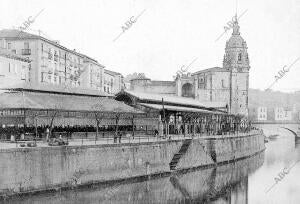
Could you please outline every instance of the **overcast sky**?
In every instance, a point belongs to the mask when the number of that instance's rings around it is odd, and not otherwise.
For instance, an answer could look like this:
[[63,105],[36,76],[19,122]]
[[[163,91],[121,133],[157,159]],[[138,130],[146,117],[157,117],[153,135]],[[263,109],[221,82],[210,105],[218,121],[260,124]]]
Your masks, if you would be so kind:
[[[46,1],[38,0],[0,0],[0,28],[18,28],[30,16],[35,16],[40,10],[45,9],[36,19],[28,31],[33,32],[40,29],[50,40],[59,40],[61,44],[96,59],[108,69],[120,72],[124,75],[135,72],[144,72],[148,78],[159,80],[172,80],[176,72],[181,66],[190,64],[196,58],[189,71],[192,72],[216,66],[222,66],[225,44],[231,34],[231,29],[216,42],[217,37],[224,32],[224,25],[234,17],[236,9],[236,0],[112,0],[72,0],[67,1],[57,0]],[[237,14],[247,11],[239,20],[241,36],[247,41],[251,69],[250,74],[250,88],[266,89],[275,79],[277,72],[300,57],[300,0],[238,0]],[[287,91],[300,89],[300,59],[272,88],[276,90]],[[122,26],[133,16],[138,16],[143,10],[144,12],[131,27],[122,34],[117,40],[113,41],[122,31]]]

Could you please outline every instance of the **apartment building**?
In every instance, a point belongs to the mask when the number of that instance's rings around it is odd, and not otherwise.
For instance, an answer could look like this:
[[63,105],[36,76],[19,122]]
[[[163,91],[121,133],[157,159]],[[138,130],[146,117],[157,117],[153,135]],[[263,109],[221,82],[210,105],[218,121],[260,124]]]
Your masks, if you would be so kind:
[[103,72],[104,66],[100,64],[95,60],[87,56],[60,45],[58,41],[52,41],[40,36],[13,29],[0,30],[0,46],[15,54],[23,56],[31,61],[31,68],[29,72],[28,79],[31,83],[36,85],[43,84],[47,84],[59,86],[79,87],[103,91]]
[[287,108],[280,107],[276,107],[275,109],[274,107],[275,119],[275,120],[280,121],[280,120],[289,121],[293,119],[292,114],[292,110],[291,110]]
[[267,107],[258,107],[257,110],[257,120],[262,121],[268,120],[267,119],[267,114],[268,116],[267,111]]
[[125,88],[124,81],[124,77],[120,73],[112,71],[105,69],[104,70],[104,92],[112,94],[116,94],[117,93],[123,89]]
[[0,88],[5,87],[7,87],[11,85],[18,84],[28,81],[29,81],[30,64],[30,60],[24,57],[15,54],[5,49],[0,49]]

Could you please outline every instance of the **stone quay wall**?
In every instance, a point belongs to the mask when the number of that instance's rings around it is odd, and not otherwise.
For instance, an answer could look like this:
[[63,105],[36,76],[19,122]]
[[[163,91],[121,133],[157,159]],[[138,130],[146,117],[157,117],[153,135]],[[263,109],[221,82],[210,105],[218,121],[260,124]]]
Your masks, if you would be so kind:
[[[0,150],[0,196],[4,197],[19,194],[23,194],[70,188],[98,183],[102,183],[139,177],[150,176],[171,173],[169,164],[173,157],[180,149],[185,140],[167,140],[158,142],[147,142],[139,144],[116,144],[84,146],[70,146],[48,147],[26,148],[4,149]],[[232,136],[220,137],[216,136],[193,139],[187,151],[180,159],[176,167],[179,170],[211,165],[234,160],[250,156],[265,149],[264,140],[263,136],[255,132],[242,136]]]

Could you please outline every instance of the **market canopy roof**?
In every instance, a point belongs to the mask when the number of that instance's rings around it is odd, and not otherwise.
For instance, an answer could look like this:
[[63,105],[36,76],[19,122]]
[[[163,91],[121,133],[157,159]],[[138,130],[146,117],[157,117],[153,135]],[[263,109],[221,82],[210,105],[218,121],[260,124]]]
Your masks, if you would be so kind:
[[177,111],[188,112],[199,113],[216,114],[225,114],[224,112],[216,111],[212,111],[201,109],[185,107],[179,106],[165,105],[163,106],[159,104],[153,104],[139,103],[139,105],[143,105],[142,106],[158,110],[162,110],[164,109],[172,111]]
[[161,104],[163,98],[164,103],[167,105],[180,105],[184,107],[190,106],[191,107],[197,108],[212,109],[226,109],[226,103],[224,102],[201,102],[201,101],[190,98],[189,98],[170,95],[163,94],[165,95],[159,94],[149,93],[137,92],[125,90],[117,94],[117,97],[123,94],[133,97],[138,98],[139,102],[146,103],[157,103]]
[[8,84],[2,85],[0,82],[0,88],[1,90],[22,91],[34,92],[53,93],[65,94],[74,95],[95,96],[113,96],[112,94],[108,94],[102,91],[98,90],[84,89],[86,88],[81,87],[63,86],[51,84],[33,84],[26,82],[20,82],[22,83],[18,83],[11,85],[6,85]]
[[59,94],[47,93],[19,91],[12,92],[6,92],[0,93],[0,109],[29,109],[50,110],[73,111],[95,112],[118,113],[143,113],[143,112],[125,104],[125,103],[107,97],[85,96],[71,95]]

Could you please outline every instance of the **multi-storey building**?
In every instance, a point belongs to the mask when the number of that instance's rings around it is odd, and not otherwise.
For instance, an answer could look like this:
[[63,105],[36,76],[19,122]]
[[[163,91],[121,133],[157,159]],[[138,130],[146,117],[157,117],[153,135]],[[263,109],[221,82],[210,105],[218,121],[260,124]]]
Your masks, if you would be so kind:
[[29,81],[30,64],[30,60],[21,56],[15,54],[5,49],[0,49],[0,87],[7,87],[14,84],[18,84],[23,82],[25,81]]
[[267,120],[267,107],[258,107],[257,110],[257,120],[259,121],[263,121]]
[[247,50],[247,45],[245,41],[240,35],[238,22],[236,20],[233,24],[233,32],[231,37],[226,43],[225,53],[223,61],[223,67],[215,67],[203,70],[193,73],[178,74],[174,82],[170,81],[152,81],[149,79],[144,77],[131,80],[130,90],[140,92],[145,92],[159,94],[166,94],[193,98],[202,102],[222,102],[226,104],[228,112],[235,114],[248,115],[248,99],[249,77],[249,60]]
[[121,74],[117,72],[112,71],[105,69],[104,72],[104,92],[112,94],[115,94],[122,90],[125,87],[122,74]]
[[46,84],[50,84],[60,86],[78,87],[91,89],[104,90],[103,81],[104,74],[103,73],[104,66],[100,64],[95,60],[87,56],[60,45],[58,41],[52,41],[40,36],[24,32],[21,32],[17,30],[9,29],[9,30],[0,30],[0,39],[2,43],[2,47],[13,53],[21,55],[31,60],[31,68],[29,74],[29,80],[33,85]]
[[275,119],[277,121],[291,121],[293,119],[292,116],[292,110],[291,110],[287,108],[280,107],[276,107],[275,109],[274,107]]

